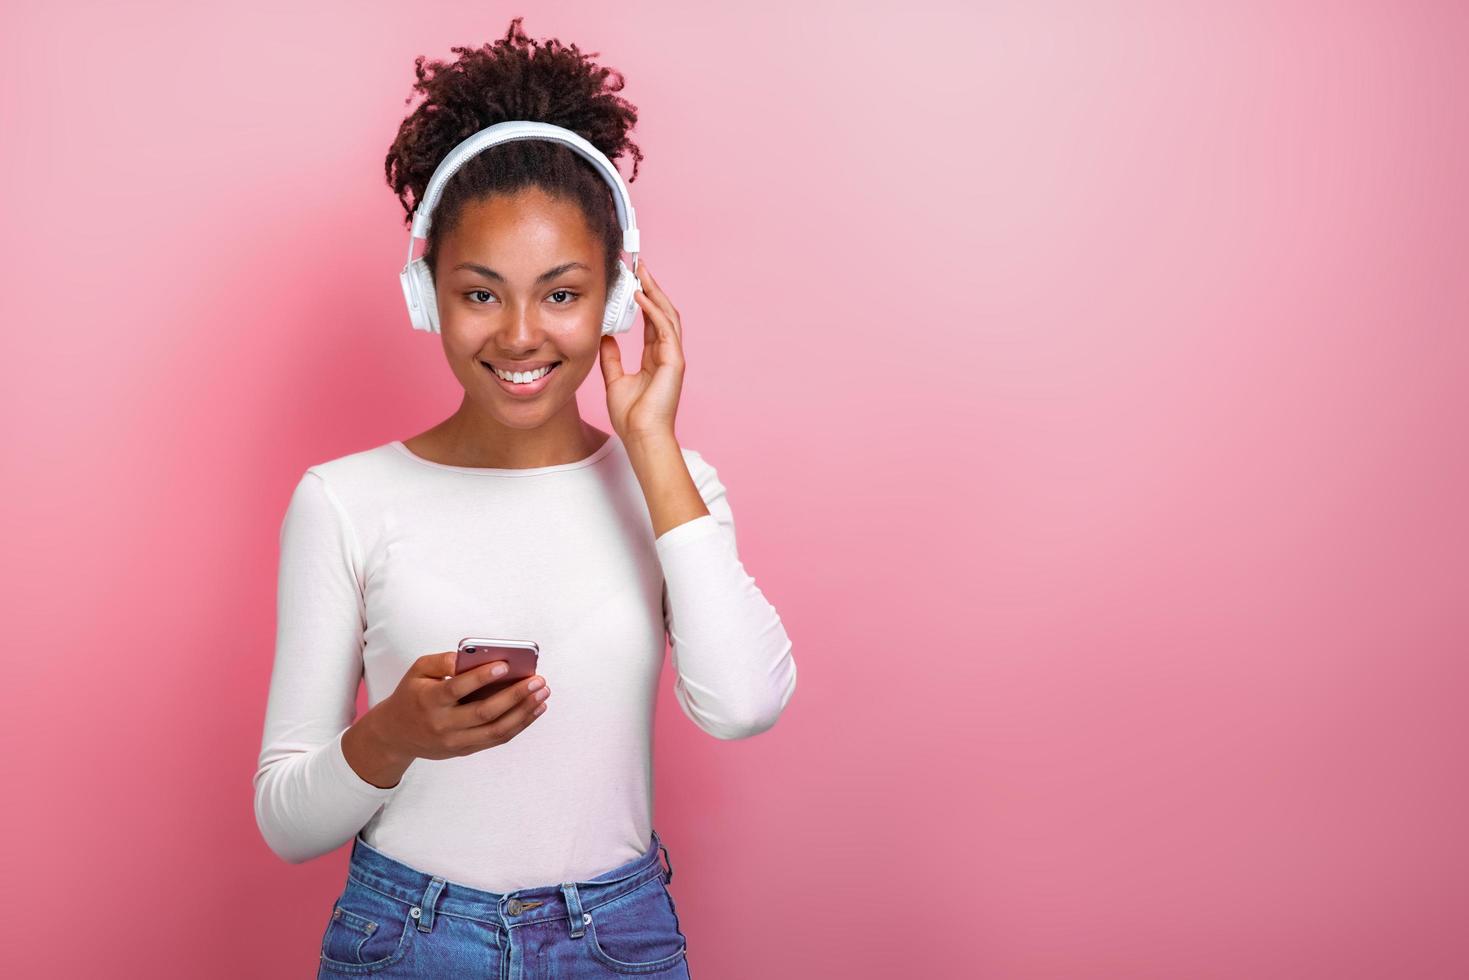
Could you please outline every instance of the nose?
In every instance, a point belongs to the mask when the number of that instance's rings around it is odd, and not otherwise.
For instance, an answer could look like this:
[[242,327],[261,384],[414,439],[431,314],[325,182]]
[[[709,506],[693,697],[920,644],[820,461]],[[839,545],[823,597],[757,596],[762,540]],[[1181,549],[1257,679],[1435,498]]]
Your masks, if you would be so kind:
[[498,331],[501,349],[509,351],[533,351],[542,346],[542,333],[538,320],[538,312],[534,304],[510,305]]

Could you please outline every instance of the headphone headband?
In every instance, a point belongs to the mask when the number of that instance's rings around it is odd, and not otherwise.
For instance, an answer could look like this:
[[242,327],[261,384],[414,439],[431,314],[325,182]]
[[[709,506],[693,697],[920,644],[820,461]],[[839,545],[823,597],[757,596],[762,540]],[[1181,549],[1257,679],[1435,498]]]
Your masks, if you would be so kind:
[[509,120],[489,126],[464,139],[451,150],[437,166],[413,215],[408,254],[411,261],[414,239],[426,239],[431,227],[433,214],[448,180],[475,155],[503,142],[525,139],[541,139],[565,145],[592,163],[612,190],[619,223],[623,231],[623,248],[632,257],[635,270],[640,244],[634,210],[626,187],[618,170],[604,154],[588,141],[573,131],[556,125],[534,120]]

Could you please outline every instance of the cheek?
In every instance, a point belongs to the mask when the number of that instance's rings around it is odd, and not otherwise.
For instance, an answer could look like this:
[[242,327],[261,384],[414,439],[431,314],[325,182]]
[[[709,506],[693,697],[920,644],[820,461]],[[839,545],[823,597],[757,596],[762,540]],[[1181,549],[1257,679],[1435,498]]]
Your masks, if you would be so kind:
[[575,329],[560,332],[551,338],[552,342],[565,359],[579,361],[597,357],[600,345],[601,332],[600,316],[595,322],[589,323],[583,322],[578,324]]

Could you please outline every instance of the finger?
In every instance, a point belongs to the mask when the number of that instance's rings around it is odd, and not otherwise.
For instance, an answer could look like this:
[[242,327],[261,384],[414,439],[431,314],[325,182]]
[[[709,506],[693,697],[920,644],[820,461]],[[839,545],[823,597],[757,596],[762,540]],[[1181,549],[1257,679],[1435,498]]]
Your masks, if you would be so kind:
[[[650,292],[652,297],[671,319],[676,327],[681,328],[681,320],[678,312],[667,295],[661,288],[657,280],[652,277],[651,273],[646,273],[644,285],[644,290]],[[640,262],[640,270],[646,270],[646,264]]]
[[681,337],[681,326],[654,296],[643,294],[634,294],[644,296],[642,304],[645,314],[645,321],[648,317],[650,310],[655,311],[651,314],[659,320],[660,332],[666,332],[676,337]]
[[[541,675],[536,675],[515,683],[481,700],[453,706],[447,711],[450,729],[470,729],[494,722],[501,715],[515,708],[522,700],[531,699],[534,705],[534,692],[529,690],[529,684]],[[548,690],[543,677],[541,690]]]
[[508,671],[508,663],[502,659],[482,664],[456,675],[443,685],[441,697],[444,703],[453,704],[466,695],[495,680]]
[[650,321],[657,334],[657,339],[678,338],[678,333],[675,325],[664,310],[660,307],[655,299],[643,293],[633,293],[644,313],[645,323]]
[[651,299],[646,299],[644,308],[645,318],[653,318],[658,324],[658,333],[656,337],[646,338],[643,351],[643,365],[645,369],[663,365],[683,366],[683,355],[681,337],[677,329],[661,310],[657,310]]
[[640,263],[638,272],[639,276],[639,281],[642,286],[641,292],[654,302],[653,303],[665,312],[671,314],[673,310],[666,296],[648,271],[645,263]]
[[651,353],[656,350],[659,340],[659,328],[649,312],[645,311],[642,319],[644,326],[644,332],[642,354],[642,364],[645,368],[649,362]]
[[599,349],[600,353],[600,363],[606,384],[610,385],[621,378],[625,374],[620,358],[620,348],[615,339],[610,335],[604,335],[601,340]]
[[533,694],[529,694],[485,724],[466,728],[450,737],[455,747],[476,749],[505,742],[524,729],[545,711],[550,699],[538,701]]
[[411,672],[413,676],[429,677],[437,679],[444,679],[453,675],[457,661],[457,650],[450,650],[420,656],[412,663]]
[[533,723],[545,710],[545,702],[535,708],[521,706],[492,723],[465,730],[453,736],[449,746],[462,755],[479,751],[491,747],[504,744],[516,737]]

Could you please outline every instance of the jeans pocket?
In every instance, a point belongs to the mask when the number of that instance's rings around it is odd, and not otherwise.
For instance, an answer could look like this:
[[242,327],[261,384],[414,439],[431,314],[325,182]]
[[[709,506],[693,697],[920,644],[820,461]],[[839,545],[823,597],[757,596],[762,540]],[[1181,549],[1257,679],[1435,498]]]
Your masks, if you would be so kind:
[[411,904],[377,891],[349,877],[346,888],[336,901],[322,941],[320,959],[322,971],[350,975],[367,975],[387,968],[403,958],[417,930]]
[[648,974],[680,967],[686,956],[686,939],[679,929],[670,898],[660,875],[635,889],[584,914],[586,948],[593,958],[616,973],[631,974]]

